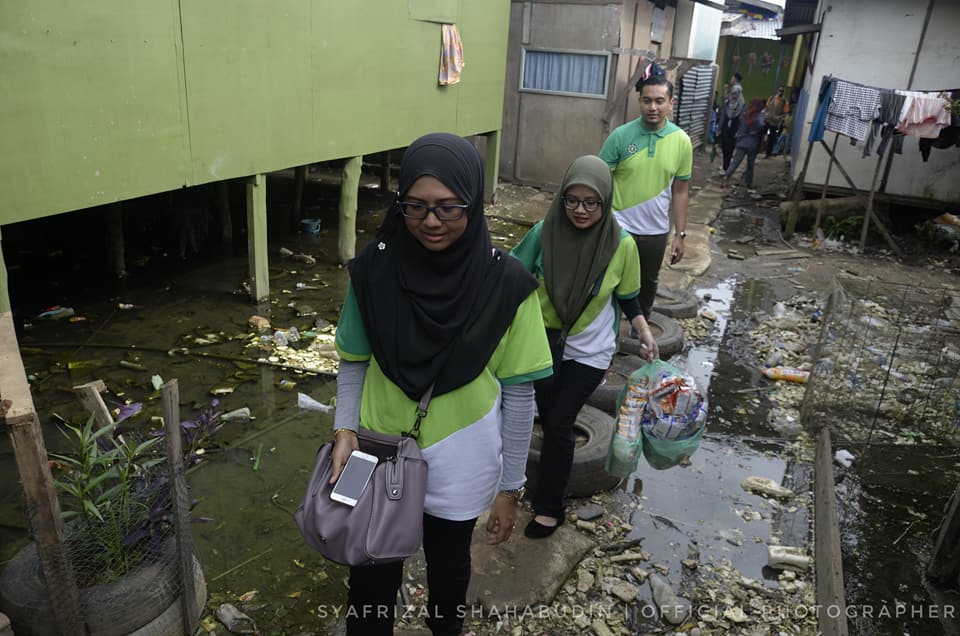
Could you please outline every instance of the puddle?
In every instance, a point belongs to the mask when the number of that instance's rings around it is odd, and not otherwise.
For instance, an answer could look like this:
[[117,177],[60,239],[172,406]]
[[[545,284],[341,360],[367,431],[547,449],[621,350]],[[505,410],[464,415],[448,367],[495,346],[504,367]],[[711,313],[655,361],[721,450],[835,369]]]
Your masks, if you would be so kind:
[[[303,543],[291,516],[307,483],[317,447],[331,435],[331,415],[297,415],[296,396],[300,390],[326,403],[336,392],[332,379],[238,361],[248,340],[247,320],[254,312],[270,317],[275,327],[308,326],[317,318],[335,321],[347,280],[346,270],[332,263],[336,252],[336,216],[316,199],[309,214],[322,219],[320,236],[288,234],[271,226],[271,302],[256,308],[237,290],[246,277],[246,255],[226,249],[197,255],[185,263],[155,257],[129,281],[97,285],[57,258],[47,270],[34,258],[11,271],[18,319],[58,303],[75,305],[85,322],[38,322],[20,334],[27,371],[37,376],[32,389],[49,451],[63,450],[53,414],[72,419],[84,418],[70,387],[100,377],[122,398],[144,402],[146,411],[160,411],[149,381],[153,371],[179,380],[184,416],[210,403],[210,389],[228,382],[234,389],[219,399],[223,411],[249,406],[257,419],[225,426],[217,440],[224,448],[189,475],[197,516],[211,519],[192,528],[211,594],[210,603],[236,602],[240,595],[257,589],[255,598],[243,607],[265,633],[333,633],[341,628],[336,609],[345,601],[345,568],[328,563]],[[672,584],[691,585],[697,574],[680,564],[684,559],[697,558],[704,569],[726,561],[767,588],[776,588],[776,574],[766,569],[766,544],[773,539],[787,545],[805,545],[811,524],[803,505],[777,506],[739,486],[748,474],[768,477],[804,494],[812,482],[809,465],[793,460],[787,443],[770,422],[770,397],[750,335],[752,328],[789,289],[735,272],[692,289],[717,316],[706,341],[690,345],[674,362],[692,374],[709,397],[708,432],[689,466],[658,472],[643,466],[616,495],[633,527],[629,538],[641,538],[653,561],[667,566]],[[925,477],[891,484],[874,473],[849,472],[838,497],[845,515],[844,552],[851,604],[885,599],[918,602],[928,598],[917,568],[930,530],[942,514],[943,495],[957,480],[956,459],[931,460],[932,451],[908,458],[898,448],[869,461],[876,467],[906,462]],[[27,541],[8,436],[0,437],[0,480],[9,486],[0,493],[0,565]],[[929,620],[917,622],[850,623],[858,634],[940,634],[944,628]],[[184,336],[209,332],[221,334],[221,342],[196,349],[222,357],[167,356]],[[489,224],[496,246],[510,248],[527,232],[524,227],[491,219]],[[726,213],[722,222],[754,230],[766,223],[766,217]],[[318,265],[305,265],[275,257],[280,247],[317,255]],[[364,214],[360,242],[371,236],[377,219]],[[124,359],[144,366],[142,373],[119,365]],[[296,391],[280,389],[281,381],[296,382]],[[25,277],[29,275],[48,284],[31,286]],[[121,302],[138,308],[118,309]]]

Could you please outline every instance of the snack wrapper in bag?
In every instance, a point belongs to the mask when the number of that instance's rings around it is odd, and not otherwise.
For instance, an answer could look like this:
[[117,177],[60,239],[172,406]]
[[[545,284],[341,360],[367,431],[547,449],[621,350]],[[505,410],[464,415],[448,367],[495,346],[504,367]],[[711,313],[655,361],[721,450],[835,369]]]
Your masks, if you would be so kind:
[[707,408],[706,401],[692,377],[666,362],[657,360],[640,367],[631,374],[617,402],[617,419],[608,452],[605,468],[610,474],[625,477],[636,469],[639,455],[643,454],[650,466],[656,469],[664,469],[674,466],[691,455],[698,447],[704,432]]

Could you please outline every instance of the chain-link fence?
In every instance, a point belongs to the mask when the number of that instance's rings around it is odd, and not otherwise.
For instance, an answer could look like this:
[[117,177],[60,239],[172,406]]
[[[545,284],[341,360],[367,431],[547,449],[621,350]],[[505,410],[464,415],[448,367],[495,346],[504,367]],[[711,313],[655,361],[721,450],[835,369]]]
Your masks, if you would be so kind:
[[920,285],[896,284],[838,276],[826,310],[814,357],[814,368],[806,389],[801,412],[802,423],[810,430],[829,424],[835,440],[857,443],[921,444],[925,443],[960,442],[960,299],[948,290],[928,289]]

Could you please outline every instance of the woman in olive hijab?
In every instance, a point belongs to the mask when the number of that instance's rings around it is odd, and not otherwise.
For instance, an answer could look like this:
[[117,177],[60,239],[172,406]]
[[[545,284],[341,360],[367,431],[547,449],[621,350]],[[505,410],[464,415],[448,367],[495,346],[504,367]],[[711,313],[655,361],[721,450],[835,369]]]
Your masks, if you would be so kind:
[[544,220],[533,227],[512,252],[540,282],[538,293],[543,318],[553,350],[554,374],[535,383],[537,407],[544,437],[537,490],[532,497],[535,516],[525,528],[526,537],[541,538],[551,535],[564,520],[564,496],[572,465],[575,441],[573,428],[577,415],[589,396],[601,382],[616,350],[621,309],[637,331],[650,359],[658,357],[657,345],[643,316],[638,299],[640,276],[637,248],[633,238],[621,228],[611,213],[613,182],[609,166],[598,157],[590,155],[577,158],[570,166]]

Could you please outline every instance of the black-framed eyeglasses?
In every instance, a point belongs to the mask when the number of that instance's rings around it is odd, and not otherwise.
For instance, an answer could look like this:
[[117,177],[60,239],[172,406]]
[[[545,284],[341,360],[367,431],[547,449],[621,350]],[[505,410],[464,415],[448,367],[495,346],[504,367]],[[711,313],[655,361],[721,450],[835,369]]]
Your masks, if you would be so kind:
[[441,221],[455,221],[460,219],[470,207],[469,204],[440,204],[432,206],[416,202],[408,202],[400,201],[401,212],[407,218],[418,220],[424,220],[431,211]]
[[575,211],[581,204],[587,213],[593,213],[600,209],[602,201],[595,199],[579,199],[575,197],[567,196],[560,197],[561,198],[565,208],[570,211]]

